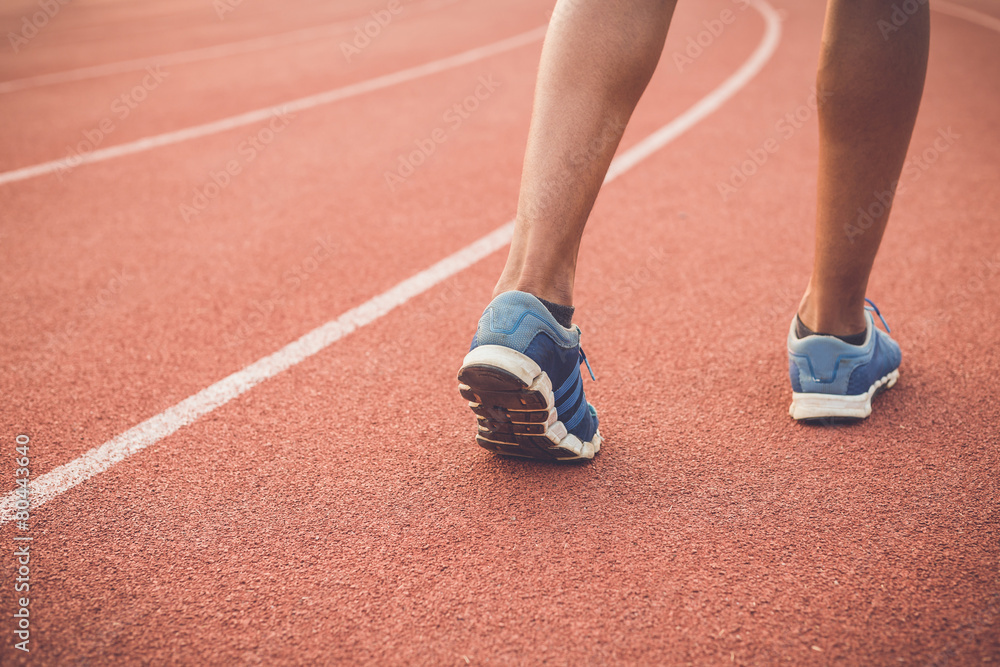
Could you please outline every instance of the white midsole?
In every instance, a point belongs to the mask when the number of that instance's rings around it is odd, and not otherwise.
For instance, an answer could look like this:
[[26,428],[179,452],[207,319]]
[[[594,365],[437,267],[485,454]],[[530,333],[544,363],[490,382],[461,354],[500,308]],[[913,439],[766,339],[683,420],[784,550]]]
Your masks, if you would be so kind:
[[[472,350],[465,356],[462,367],[487,365],[499,368],[516,376],[532,391],[536,391],[544,397],[549,412],[548,425],[545,436],[557,447],[574,453],[577,458],[590,459],[600,450],[602,439],[597,430],[591,441],[584,443],[576,436],[567,432],[565,425],[558,419],[554,404],[554,395],[549,377],[536,362],[526,355],[510,348],[496,345],[483,345]],[[478,407],[478,404],[470,403],[471,406]]]
[[795,420],[835,417],[854,418],[863,419],[871,415],[871,400],[878,389],[884,385],[888,388],[895,384],[899,376],[899,372],[897,368],[874,383],[865,394],[848,396],[817,393],[793,392],[793,399],[789,409],[790,416]]
[[[482,365],[494,366],[516,375],[529,388],[539,376],[543,374],[539,365],[529,357],[517,351],[507,347],[495,345],[483,345],[472,350],[464,358],[462,368],[469,366]],[[549,391],[551,394],[551,384]]]

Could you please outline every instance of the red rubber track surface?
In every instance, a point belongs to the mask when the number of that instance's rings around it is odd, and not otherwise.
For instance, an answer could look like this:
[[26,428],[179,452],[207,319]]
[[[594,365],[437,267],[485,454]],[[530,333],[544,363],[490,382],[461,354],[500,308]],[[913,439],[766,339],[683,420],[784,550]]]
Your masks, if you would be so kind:
[[[474,446],[474,418],[457,395],[455,374],[505,257],[499,251],[296,366],[31,512],[30,655],[14,649],[16,524],[0,527],[0,663],[321,664],[981,664],[1000,660],[1000,521],[998,483],[1000,242],[998,34],[978,24],[935,12],[930,71],[903,184],[870,288],[904,350],[901,378],[864,424],[812,428],[790,421],[784,335],[810,268],[817,150],[815,113],[808,107],[822,21],[821,4],[780,0],[782,42],[762,73],[718,111],[604,189],[582,248],[576,316],[599,381],[585,387],[601,415],[605,446],[592,464],[562,466],[498,458]],[[31,478],[39,477],[393,286],[508,221],[514,212],[540,41],[454,69],[298,113],[200,212],[186,220],[181,211],[264,123],[0,186],[2,313],[2,491],[14,490],[15,435],[31,436]],[[338,36],[163,68],[168,75],[123,119],[110,105],[144,80],[142,70],[0,93],[0,171],[56,160],[109,116],[116,123],[103,148],[363,81],[500,40],[544,24],[552,5],[545,0],[462,0],[434,8],[409,5],[348,63]],[[233,42],[335,22],[363,25],[377,0],[240,3],[220,20],[210,2],[73,2],[63,7],[20,51],[0,54],[0,79],[7,80]],[[764,34],[762,16],[725,0],[681,4],[657,72],[622,142],[626,149],[704,97],[747,59]],[[393,192],[383,176],[441,126],[448,139]],[[727,8],[737,17],[682,72],[673,57]],[[780,148],[725,200],[717,187],[772,136]],[[475,91],[482,76],[500,85],[455,129],[442,115]],[[4,35],[38,7],[19,0],[0,12]],[[1000,17],[995,4],[968,5]]]

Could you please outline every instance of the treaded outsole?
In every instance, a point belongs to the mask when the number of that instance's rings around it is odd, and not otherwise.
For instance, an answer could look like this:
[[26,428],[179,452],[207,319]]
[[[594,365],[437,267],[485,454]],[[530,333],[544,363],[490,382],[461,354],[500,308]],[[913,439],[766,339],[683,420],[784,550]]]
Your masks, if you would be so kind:
[[848,396],[814,393],[793,393],[793,400],[789,408],[789,414],[793,419],[807,423],[848,423],[865,419],[872,413],[872,398],[896,384],[900,372],[896,369],[875,382],[864,395]]
[[460,393],[476,415],[478,423],[476,441],[481,447],[502,455],[557,461],[591,459],[600,450],[601,438],[597,432],[591,441],[585,443],[568,432],[556,413],[550,379],[533,360],[517,351],[500,346],[480,346],[467,355],[458,375]]

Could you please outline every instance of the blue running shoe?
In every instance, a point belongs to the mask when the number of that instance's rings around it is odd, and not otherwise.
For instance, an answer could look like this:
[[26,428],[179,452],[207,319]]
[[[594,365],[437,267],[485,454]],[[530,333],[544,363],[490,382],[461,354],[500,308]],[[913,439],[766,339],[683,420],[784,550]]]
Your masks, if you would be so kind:
[[[833,336],[817,335],[797,338],[794,318],[788,335],[789,371],[793,392],[790,414],[796,420],[849,419],[864,419],[870,415],[872,398],[883,389],[891,388],[898,380],[901,355],[899,346],[888,334],[889,328],[873,303],[871,308],[866,308],[867,330],[865,344],[858,346],[849,344]],[[871,311],[876,312],[886,329],[885,333],[875,326]]]
[[460,393],[469,403],[478,420],[477,444],[500,454],[550,460],[591,459],[599,451],[601,443],[596,410],[586,401],[579,366],[587,361],[580,348],[580,330],[577,326],[567,329],[559,324],[544,305],[534,295],[512,290],[499,295],[486,308],[479,322],[475,338],[458,374]]

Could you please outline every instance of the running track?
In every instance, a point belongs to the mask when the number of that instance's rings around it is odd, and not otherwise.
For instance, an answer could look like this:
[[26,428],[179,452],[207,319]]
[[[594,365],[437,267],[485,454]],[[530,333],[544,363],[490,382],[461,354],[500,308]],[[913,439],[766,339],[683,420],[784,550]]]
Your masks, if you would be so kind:
[[[410,3],[350,62],[340,47],[381,1],[235,3],[221,21],[208,1],[69,3],[19,49],[0,55],[0,180],[3,374],[0,611],[2,664],[317,664],[337,661],[400,664],[979,664],[1000,660],[1000,534],[998,518],[1000,232],[996,228],[1000,8],[984,1],[934,7],[931,69],[904,182],[871,287],[905,352],[901,381],[864,425],[808,428],[790,421],[783,335],[809,270],[816,148],[815,114],[808,106],[823,12],[818,4],[783,0],[749,9],[727,0],[681,4],[659,69],[623,140],[621,170],[599,198],[583,248],[577,315],[599,380],[587,389],[600,411],[607,446],[592,464],[560,466],[496,458],[473,445],[471,415],[456,394],[455,372],[499,269],[516,195],[540,43],[549,1],[430,0]],[[15,536],[31,536],[30,657],[14,649],[15,577]],[[16,435],[29,435],[34,507],[28,532],[12,521]],[[736,18],[680,71],[673,57],[727,8]],[[743,182],[731,174],[772,136],[780,147]],[[385,180],[420,144],[435,151],[391,190]],[[17,1],[1,10],[3,32],[17,31],[38,5]],[[86,138],[89,165],[53,167]],[[232,161],[240,168],[222,188],[206,187]],[[298,109],[272,118],[265,110],[295,101]],[[443,114],[478,91],[461,116]],[[740,186],[722,198],[720,181]]]

